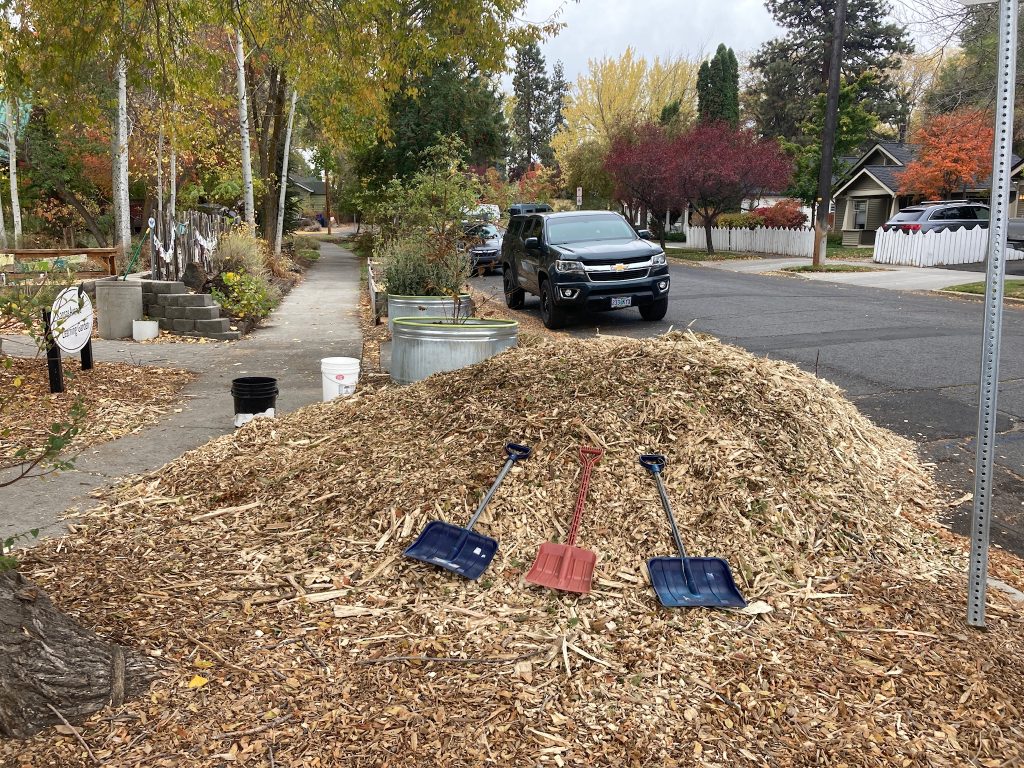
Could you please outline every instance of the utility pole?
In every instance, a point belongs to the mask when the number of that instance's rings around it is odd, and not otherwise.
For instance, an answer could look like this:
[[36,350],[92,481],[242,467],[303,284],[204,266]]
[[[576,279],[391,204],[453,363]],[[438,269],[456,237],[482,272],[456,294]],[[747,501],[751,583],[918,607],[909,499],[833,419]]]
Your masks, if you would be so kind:
[[833,23],[833,34],[826,103],[825,121],[822,136],[822,151],[819,174],[813,256],[812,260],[813,266],[819,266],[823,260],[828,228],[828,217],[830,210],[833,156],[838,118],[838,107],[840,87],[841,66],[847,5],[847,0],[836,0],[836,5]]

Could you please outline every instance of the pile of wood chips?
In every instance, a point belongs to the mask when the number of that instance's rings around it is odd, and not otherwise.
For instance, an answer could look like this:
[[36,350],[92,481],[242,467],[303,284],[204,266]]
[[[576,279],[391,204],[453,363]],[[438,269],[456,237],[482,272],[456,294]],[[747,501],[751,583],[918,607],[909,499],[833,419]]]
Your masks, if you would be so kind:
[[78,359],[64,359],[65,393],[50,393],[46,358],[11,358],[0,359],[0,392],[4,392],[0,418],[0,466],[11,466],[19,449],[27,448],[31,456],[45,443],[52,425],[67,423],[74,404],[80,400],[87,416],[80,422],[81,430],[71,443],[70,452],[132,434],[157,421],[180,403],[177,392],[196,377],[190,372],[179,369],[99,362],[89,371],[81,371]]
[[[939,496],[908,442],[870,424],[834,387],[795,368],[686,333],[657,339],[551,342],[511,351],[470,369],[302,410],[278,420],[258,420],[116,490],[82,520],[85,530],[32,551],[24,569],[63,606],[102,633],[162,658],[168,666],[148,697],[89,720],[79,733],[104,766],[692,766],[1006,766],[1024,760],[1024,635],[1019,606],[992,593],[986,633],[964,624],[965,554],[931,522]],[[667,486],[691,554],[727,557],[750,604],[745,611],[663,609],[647,581],[645,559],[675,552],[654,485],[636,461],[644,450],[668,454]],[[512,471],[477,527],[501,542],[496,559],[477,583],[402,557],[402,551],[430,519],[464,523],[503,463],[502,445],[509,440],[528,443],[536,453]],[[564,538],[579,479],[577,447],[597,443],[607,450],[595,470],[578,544],[600,553],[591,596],[558,593],[523,583],[540,542]],[[0,745],[0,764],[85,767],[93,762],[73,734],[49,732],[25,743]]]

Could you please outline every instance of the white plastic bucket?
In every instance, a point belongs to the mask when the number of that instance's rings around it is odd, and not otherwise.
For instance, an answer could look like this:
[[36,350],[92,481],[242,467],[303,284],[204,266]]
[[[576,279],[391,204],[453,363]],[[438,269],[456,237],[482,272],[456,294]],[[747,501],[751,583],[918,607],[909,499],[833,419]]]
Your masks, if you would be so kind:
[[327,402],[336,398],[349,396],[354,393],[359,376],[360,360],[355,358],[339,357],[330,357],[321,360],[322,383],[323,389],[323,401]]
[[151,320],[133,320],[133,336],[134,340],[139,342],[158,338],[160,334],[159,322]]

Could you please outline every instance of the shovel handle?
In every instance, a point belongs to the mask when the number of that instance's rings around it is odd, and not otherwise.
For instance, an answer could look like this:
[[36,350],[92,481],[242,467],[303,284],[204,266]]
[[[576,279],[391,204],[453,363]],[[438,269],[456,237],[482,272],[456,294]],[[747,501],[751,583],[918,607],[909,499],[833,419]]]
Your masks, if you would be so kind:
[[664,510],[669,521],[674,539],[681,557],[687,559],[687,554],[680,535],[661,475],[667,463],[666,457],[661,454],[644,454],[639,457],[639,463],[650,472],[655,479]]
[[566,541],[568,546],[574,546],[580,526],[585,500],[588,492],[591,473],[592,469],[604,453],[603,449],[587,446],[581,446],[579,450],[580,461],[583,465],[583,473],[568,537]]
[[512,443],[508,443],[505,447],[507,458],[505,463],[497,478],[484,497],[466,527],[467,531],[471,530],[476,523],[507,474],[516,461],[528,458],[531,454],[531,449],[525,445]]

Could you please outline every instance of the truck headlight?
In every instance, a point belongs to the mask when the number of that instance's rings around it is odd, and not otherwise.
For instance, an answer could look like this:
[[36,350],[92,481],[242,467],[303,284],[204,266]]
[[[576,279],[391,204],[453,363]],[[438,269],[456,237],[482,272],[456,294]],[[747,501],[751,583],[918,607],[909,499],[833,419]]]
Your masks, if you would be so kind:
[[667,261],[666,257],[664,253],[654,254],[651,258],[651,262],[652,266],[663,266],[667,265]]
[[564,273],[578,273],[582,274],[585,271],[582,262],[573,260],[556,260],[554,264],[556,271]]

